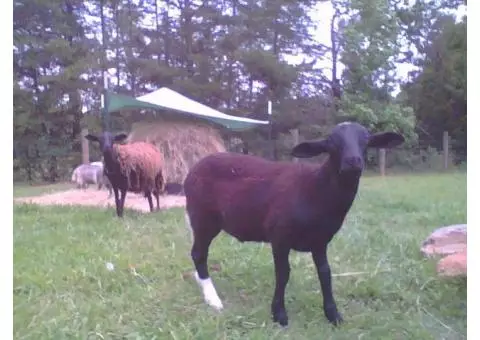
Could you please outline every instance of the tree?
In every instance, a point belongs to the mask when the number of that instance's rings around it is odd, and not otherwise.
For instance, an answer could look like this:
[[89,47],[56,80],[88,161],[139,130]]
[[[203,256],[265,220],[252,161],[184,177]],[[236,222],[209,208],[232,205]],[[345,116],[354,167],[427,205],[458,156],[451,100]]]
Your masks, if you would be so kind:
[[342,77],[344,91],[340,106],[340,116],[349,117],[359,121],[373,130],[389,129],[403,133],[409,142],[413,143],[416,137],[415,132],[415,117],[411,108],[394,101],[391,94],[397,83],[395,62],[399,54],[399,43],[397,39],[399,34],[399,20],[394,9],[387,2],[380,0],[347,0],[342,2],[343,6],[348,9],[348,18],[343,28],[343,34],[341,60],[345,67]]
[[424,144],[440,149],[442,145],[443,131],[448,131],[453,141],[453,148],[459,160],[465,159],[467,147],[466,141],[467,113],[467,86],[466,81],[467,77],[466,54],[467,47],[466,32],[466,17],[456,24],[453,16],[446,16],[437,22],[435,30],[431,32],[429,39],[431,43],[425,47],[426,58],[422,61],[423,68],[412,81],[404,86],[406,98],[415,111],[419,122],[419,133]]
[[[33,175],[31,169],[36,168],[44,180],[55,181],[60,175],[58,171],[60,157],[67,157],[71,149],[77,146],[69,142],[77,137],[80,131],[80,122],[82,114],[81,92],[91,90],[94,86],[88,80],[87,74],[95,70],[98,64],[96,58],[95,48],[99,44],[84,36],[85,32],[80,19],[86,10],[83,2],[76,0],[25,1],[17,0],[14,4],[14,105],[15,109],[14,122],[14,136],[17,141],[17,151],[26,157],[30,180]],[[70,149],[64,146],[69,145]]]

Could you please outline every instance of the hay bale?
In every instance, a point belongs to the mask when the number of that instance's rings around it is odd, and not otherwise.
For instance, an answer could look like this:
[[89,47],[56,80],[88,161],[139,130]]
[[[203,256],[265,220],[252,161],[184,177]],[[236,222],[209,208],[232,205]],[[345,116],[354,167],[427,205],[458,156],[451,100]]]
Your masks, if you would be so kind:
[[128,142],[143,141],[149,142],[157,146],[164,156],[165,164],[164,175],[167,182],[172,182],[183,183],[184,180],[190,168],[199,160],[209,154],[217,152],[222,152],[226,151],[225,145],[219,131],[213,127],[205,123],[179,120],[173,121],[164,120],[162,121],[134,123],[130,134],[127,140]]

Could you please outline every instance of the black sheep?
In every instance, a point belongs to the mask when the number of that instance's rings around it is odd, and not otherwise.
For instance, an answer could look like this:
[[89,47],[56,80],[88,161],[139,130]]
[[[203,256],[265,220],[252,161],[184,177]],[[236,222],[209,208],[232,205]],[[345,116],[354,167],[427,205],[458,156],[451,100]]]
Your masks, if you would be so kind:
[[191,168],[184,182],[184,189],[186,197],[186,218],[193,234],[193,243],[191,255],[196,270],[195,277],[203,292],[206,302],[219,311],[223,306],[209,275],[207,264],[208,251],[211,242],[222,230],[241,241],[266,242],[271,244],[275,268],[276,283],[271,308],[273,320],[284,326],[288,324],[288,318],[284,303],[284,295],[290,272],[289,255],[291,250],[311,253],[317,270],[323,296],[323,307],[326,318],[335,325],[343,321],[333,297],[330,268],[327,257],[327,246],[342,225],[345,217],[355,199],[364,165],[364,155],[367,148],[392,148],[404,142],[403,136],[393,132],[371,134],[362,124],[345,122],[335,126],[327,139],[303,142],[294,147],[292,155],[299,158],[309,158],[324,153],[329,155],[322,165],[287,162],[273,162],[258,157],[236,153],[218,153],[207,156]]

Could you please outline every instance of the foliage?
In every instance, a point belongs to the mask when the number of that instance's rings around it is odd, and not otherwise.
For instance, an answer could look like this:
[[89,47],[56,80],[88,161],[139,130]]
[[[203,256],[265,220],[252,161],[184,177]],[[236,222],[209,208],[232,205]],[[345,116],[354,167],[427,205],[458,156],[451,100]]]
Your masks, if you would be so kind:
[[341,112],[351,117],[360,122],[373,131],[377,131],[390,130],[400,132],[405,136],[407,145],[411,145],[415,143],[416,139],[415,128],[415,116],[412,108],[398,103],[385,103],[369,100],[366,96],[361,94],[357,95],[346,93],[343,99]]
[[403,103],[395,102],[390,94],[394,88],[397,80],[395,76],[395,59],[399,54],[399,44],[398,40],[399,30],[398,18],[396,12],[387,2],[380,0],[363,1],[353,0],[347,2],[351,14],[343,28],[343,51],[341,60],[346,66],[343,76],[344,91],[339,114],[354,118],[374,130],[381,130],[390,129],[403,133],[410,144],[415,143],[415,115],[412,109]]
[[423,68],[410,83],[406,84],[404,89],[407,100],[414,108],[418,118],[421,136],[425,143],[433,147],[440,148],[443,135],[443,131],[448,131],[453,141],[452,145],[453,149],[463,160],[466,156],[467,142],[466,138],[467,118],[467,86],[466,81],[467,77],[466,54],[467,47],[466,34],[466,18],[456,24],[453,17],[445,17],[438,24],[439,28],[437,32],[432,33],[432,43],[426,51],[426,57],[423,63]]

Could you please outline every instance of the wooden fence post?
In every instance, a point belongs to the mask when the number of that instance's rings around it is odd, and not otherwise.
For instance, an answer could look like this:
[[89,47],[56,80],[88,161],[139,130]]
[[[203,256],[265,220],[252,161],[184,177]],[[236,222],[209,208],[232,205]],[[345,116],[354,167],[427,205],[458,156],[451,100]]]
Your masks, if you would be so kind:
[[84,137],[88,134],[88,130],[89,129],[86,128],[82,129],[81,135],[82,155],[82,162],[83,164],[87,164],[90,162],[89,159],[89,141]]
[[[293,142],[293,147],[296,146],[299,142],[299,133],[298,129],[295,129],[291,130]],[[297,157],[296,159],[294,156],[293,161],[295,163],[299,161]]]
[[449,157],[449,136],[448,131],[444,131],[443,136],[443,151],[444,169],[446,170],[448,169]]
[[386,158],[386,149],[382,149],[384,148],[380,149],[378,154],[379,158],[379,167],[380,173],[382,177],[385,176]]

